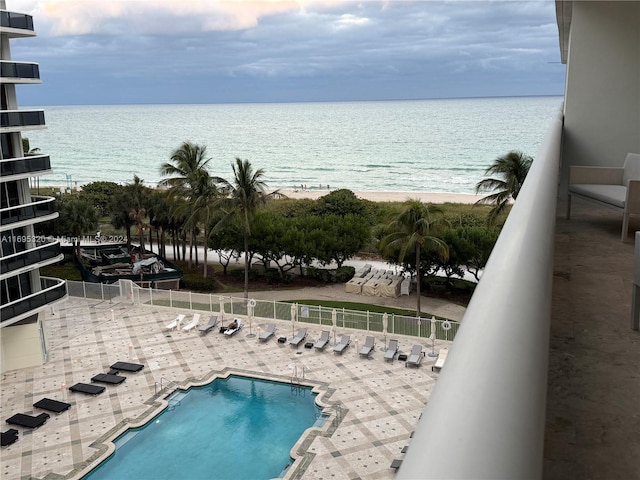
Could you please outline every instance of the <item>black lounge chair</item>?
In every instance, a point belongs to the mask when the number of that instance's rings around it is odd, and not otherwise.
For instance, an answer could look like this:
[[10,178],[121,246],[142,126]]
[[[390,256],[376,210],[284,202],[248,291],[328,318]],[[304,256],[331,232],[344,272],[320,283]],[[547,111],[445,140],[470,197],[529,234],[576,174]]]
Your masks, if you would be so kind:
[[54,413],[59,414],[67,410],[71,407],[71,404],[47,398],[44,398],[33,404],[34,407],[54,412]]
[[5,432],[1,432],[1,446],[4,447],[8,446],[14,443],[18,440],[19,436],[19,434],[18,430],[12,428],[10,429],[9,429]]
[[118,361],[109,367],[113,370],[118,371],[137,372],[143,369],[145,365]]
[[114,385],[120,384],[126,380],[126,377],[117,375],[109,374],[98,374],[91,378],[91,382],[111,384]]
[[35,429],[43,425],[51,416],[47,413],[42,413],[37,416],[34,416],[26,414],[19,414],[14,415],[5,421],[9,424],[23,426],[23,427]]
[[105,388],[104,386],[93,385],[84,383],[78,383],[68,388],[70,391],[75,392],[82,393],[90,395],[96,395],[100,394],[104,392]]

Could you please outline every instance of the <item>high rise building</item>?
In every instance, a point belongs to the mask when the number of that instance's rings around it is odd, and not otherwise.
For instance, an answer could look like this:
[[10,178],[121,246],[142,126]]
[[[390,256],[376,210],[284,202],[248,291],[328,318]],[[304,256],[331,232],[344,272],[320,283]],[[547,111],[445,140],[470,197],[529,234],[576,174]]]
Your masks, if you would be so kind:
[[41,83],[38,64],[24,61],[12,61],[9,42],[35,36],[32,16],[7,11],[5,0],[0,0],[0,93],[1,99],[0,122],[1,153],[0,162],[0,218],[0,275],[1,300],[0,313],[0,367],[2,371],[40,364],[46,360],[47,350],[44,332],[43,313],[55,303],[67,297],[66,281],[40,276],[40,268],[59,261],[63,258],[59,241],[39,237],[34,234],[39,223],[55,219],[59,216],[55,209],[54,197],[32,196],[30,186],[38,177],[52,172],[49,155],[25,151],[23,135],[32,130],[45,128],[44,110],[38,109],[18,109],[16,85]]

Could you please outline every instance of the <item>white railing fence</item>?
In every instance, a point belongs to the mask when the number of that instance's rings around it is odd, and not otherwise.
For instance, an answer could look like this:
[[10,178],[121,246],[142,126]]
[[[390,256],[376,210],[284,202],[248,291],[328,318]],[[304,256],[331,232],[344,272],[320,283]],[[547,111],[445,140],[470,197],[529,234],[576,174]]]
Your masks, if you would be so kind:
[[542,477],[544,435],[554,241],[562,120],[561,114],[554,121],[535,159],[523,187],[495,246],[463,319],[461,326],[407,451],[397,475],[398,479],[534,479]]
[[[69,296],[79,297],[111,302],[126,303],[207,312],[220,315],[224,318],[248,315],[247,302],[244,298],[184,291],[162,290],[139,287],[130,281],[122,280],[114,284],[103,284],[74,281],[67,281]],[[331,328],[334,324],[339,329],[352,329],[383,333],[385,324],[385,314],[378,312],[358,311],[341,308],[337,309],[322,306],[264,300],[250,300],[256,303],[253,309],[254,321],[278,320],[291,322],[293,315],[297,322]],[[386,314],[386,331],[388,336],[396,334],[413,336],[428,339],[432,332],[431,318],[422,318],[392,314]],[[458,322],[440,317],[435,319],[435,339],[453,341],[460,325]]]

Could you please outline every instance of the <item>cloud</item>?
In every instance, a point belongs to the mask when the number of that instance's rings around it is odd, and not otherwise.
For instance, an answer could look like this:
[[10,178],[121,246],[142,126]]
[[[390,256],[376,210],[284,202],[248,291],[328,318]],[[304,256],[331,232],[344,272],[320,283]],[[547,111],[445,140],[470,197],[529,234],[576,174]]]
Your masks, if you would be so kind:
[[[147,83],[147,89],[135,88],[135,95],[143,89],[145,98],[185,98],[180,81],[190,90],[190,99],[200,93],[210,101],[224,101],[228,98],[258,101],[262,98],[316,98],[316,93],[343,99],[346,94],[366,94],[376,98],[450,96],[469,88],[468,95],[494,94],[502,88],[505,95],[526,91],[540,74],[546,86],[555,75],[556,94],[561,94],[564,82],[564,67],[548,65],[559,58],[553,1],[520,2],[510,1],[275,1],[209,0],[189,1],[7,0],[9,9],[33,14],[38,37],[12,42],[13,53],[40,63],[45,95],[69,98],[74,92],[65,92],[63,79],[82,75],[90,83],[103,85],[95,104],[127,94],[123,90]],[[222,86],[205,92],[205,85]],[[58,88],[54,91],[50,87],[53,77]],[[514,78],[514,72],[522,72],[522,79]]]

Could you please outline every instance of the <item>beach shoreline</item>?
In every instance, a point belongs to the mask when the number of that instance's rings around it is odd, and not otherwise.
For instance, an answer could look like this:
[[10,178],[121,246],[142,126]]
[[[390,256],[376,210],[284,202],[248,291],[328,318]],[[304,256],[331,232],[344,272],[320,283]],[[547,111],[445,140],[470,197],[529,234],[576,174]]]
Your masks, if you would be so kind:
[[[354,191],[353,193],[359,198],[375,202],[403,202],[410,199],[418,199],[424,202],[437,204],[448,203],[475,204],[479,199],[484,198],[484,195],[457,193],[433,192],[393,191]],[[336,190],[322,189],[303,190],[301,189],[281,189],[277,191],[291,199],[310,199],[315,200],[324,196]],[[64,190],[65,185],[52,185],[47,187]],[[78,191],[82,190],[82,186],[73,187],[73,191]]]
[[[410,199],[418,199],[427,203],[454,203],[473,204],[485,196],[480,195],[457,193],[429,192],[413,192],[391,191],[354,191],[353,193],[359,198],[375,202],[403,202]],[[291,190],[284,189],[278,191],[289,198],[296,199],[317,199],[330,193],[331,190],[322,190],[318,189],[310,190]]]

